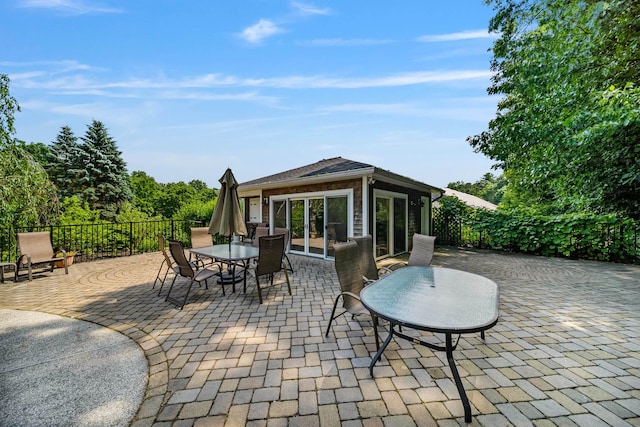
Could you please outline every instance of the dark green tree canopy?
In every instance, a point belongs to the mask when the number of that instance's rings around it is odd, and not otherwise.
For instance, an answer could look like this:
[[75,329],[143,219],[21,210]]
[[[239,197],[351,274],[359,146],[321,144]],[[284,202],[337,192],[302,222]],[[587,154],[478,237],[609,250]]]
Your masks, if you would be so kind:
[[502,96],[496,116],[489,124],[487,131],[468,139],[474,149],[497,161],[508,182],[507,200],[514,205],[525,205],[556,213],[586,211],[625,214],[636,218],[640,217],[640,76],[640,3],[636,0],[590,1],[570,0],[489,0],[496,12],[489,29],[500,34],[493,47],[492,69],[495,73],[489,93]]
[[84,170],[78,178],[78,182],[82,191],[82,198],[88,202],[91,209],[100,210],[104,219],[113,219],[121,206],[127,201],[131,200],[133,196],[129,184],[126,164],[122,158],[114,140],[109,136],[108,131],[102,122],[95,120],[88,127],[86,133],[82,139],[85,144],[81,145]]

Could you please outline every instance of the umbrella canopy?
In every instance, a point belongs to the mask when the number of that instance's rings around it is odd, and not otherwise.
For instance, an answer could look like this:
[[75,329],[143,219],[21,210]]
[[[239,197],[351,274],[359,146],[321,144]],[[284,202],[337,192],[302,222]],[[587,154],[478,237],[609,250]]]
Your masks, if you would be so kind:
[[219,181],[221,185],[217,203],[214,209],[210,222],[209,233],[213,235],[217,234],[230,237],[234,234],[244,236],[248,234],[244,220],[243,213],[241,212],[239,199],[237,191],[238,183],[229,167]]

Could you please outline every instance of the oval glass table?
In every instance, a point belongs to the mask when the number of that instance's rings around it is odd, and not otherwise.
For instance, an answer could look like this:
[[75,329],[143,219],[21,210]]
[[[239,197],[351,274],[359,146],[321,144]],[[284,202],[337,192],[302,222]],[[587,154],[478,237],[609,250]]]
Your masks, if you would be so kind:
[[[445,351],[464,409],[466,423],[471,422],[471,408],[453,357],[453,352],[456,348],[461,334],[480,333],[484,339],[484,331],[494,326],[498,322],[499,308],[499,287],[495,282],[482,276],[462,271],[445,268],[408,266],[401,268],[362,289],[360,296],[362,304],[374,315],[390,322],[389,335],[372,360],[369,368],[372,376],[375,363],[379,360],[394,335],[438,351]],[[402,328],[445,334],[444,346],[428,342],[402,333]],[[457,341],[453,342],[453,335],[458,335]]]

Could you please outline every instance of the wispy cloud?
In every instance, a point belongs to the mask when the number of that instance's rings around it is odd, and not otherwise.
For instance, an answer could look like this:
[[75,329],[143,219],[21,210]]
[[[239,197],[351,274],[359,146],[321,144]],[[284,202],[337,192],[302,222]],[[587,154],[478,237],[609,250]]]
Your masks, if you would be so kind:
[[20,0],[17,7],[48,9],[57,11],[61,13],[72,15],[95,14],[103,14],[122,13],[123,9],[108,7],[94,2],[83,0]]
[[327,8],[319,8],[315,6],[310,4],[293,1],[290,3],[292,8],[293,8],[299,13],[303,15],[327,15],[331,14],[331,9]]
[[178,79],[173,79],[164,77],[156,78],[133,78],[106,82],[92,79],[88,73],[57,76],[57,71],[49,74],[40,72],[33,74],[26,70],[19,74],[21,78],[15,80],[15,84],[25,88],[61,91],[89,91],[126,89],[137,90],[183,89],[228,87],[246,87],[292,89],[355,89],[410,86],[444,82],[465,81],[490,78],[491,74],[489,70],[447,70],[443,71],[426,71],[397,73],[384,76],[370,77],[330,77],[321,75],[311,76],[289,76],[269,78],[245,78],[217,73],[206,74]]
[[383,39],[341,39],[336,38],[332,39],[318,39],[298,42],[297,44],[304,46],[335,47],[367,46],[390,44],[395,42],[393,40]]
[[249,27],[245,28],[239,36],[243,39],[252,44],[257,44],[261,43],[264,39],[279,33],[283,32],[285,31],[273,22],[269,20],[264,19],[260,19],[259,22]]
[[452,41],[463,40],[476,39],[493,38],[497,38],[497,34],[493,33],[490,33],[486,30],[473,30],[469,31],[465,31],[447,34],[433,35],[426,35],[418,37],[416,40],[420,42],[433,42]]

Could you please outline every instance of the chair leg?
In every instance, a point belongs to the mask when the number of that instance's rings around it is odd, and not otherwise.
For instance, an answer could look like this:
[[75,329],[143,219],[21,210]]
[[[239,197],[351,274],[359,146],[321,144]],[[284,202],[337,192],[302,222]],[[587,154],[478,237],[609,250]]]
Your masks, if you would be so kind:
[[[159,269],[155,281],[154,279],[154,283],[152,289],[155,289],[155,286],[157,282],[160,278],[160,275],[164,266],[166,266],[166,262],[164,261],[163,261]],[[166,280],[166,276],[168,272],[168,271],[166,271],[164,276]],[[165,280],[164,279],[160,281],[162,282],[161,283]]]
[[380,347],[379,341],[378,328],[377,329],[378,321],[378,317],[372,314],[372,320],[375,338],[376,346],[376,351],[378,351]]
[[[176,280],[178,276],[177,274],[173,279],[171,283],[169,291],[167,295],[167,297],[170,293],[172,289],[173,285]],[[162,288],[164,285],[164,281],[163,281],[160,287],[158,294],[158,296],[160,296]]]
[[261,289],[259,281],[259,277],[260,276],[256,275],[256,284],[259,297],[259,303],[262,304],[263,302],[262,296]]
[[292,295],[291,287],[289,278],[288,273],[286,268],[284,268],[284,271],[286,279],[287,287],[288,287],[289,295]]
[[289,271],[293,273],[294,271],[292,267],[292,266],[291,262],[286,253],[284,253],[284,257],[286,260],[289,266],[289,268],[288,266]]
[[338,316],[335,316],[335,312],[341,295],[338,295],[335,300],[331,314],[331,315],[327,328],[325,335],[326,336],[328,336],[330,329],[330,328],[332,321]]
[[484,342],[485,338],[485,331],[481,331],[481,338]]

